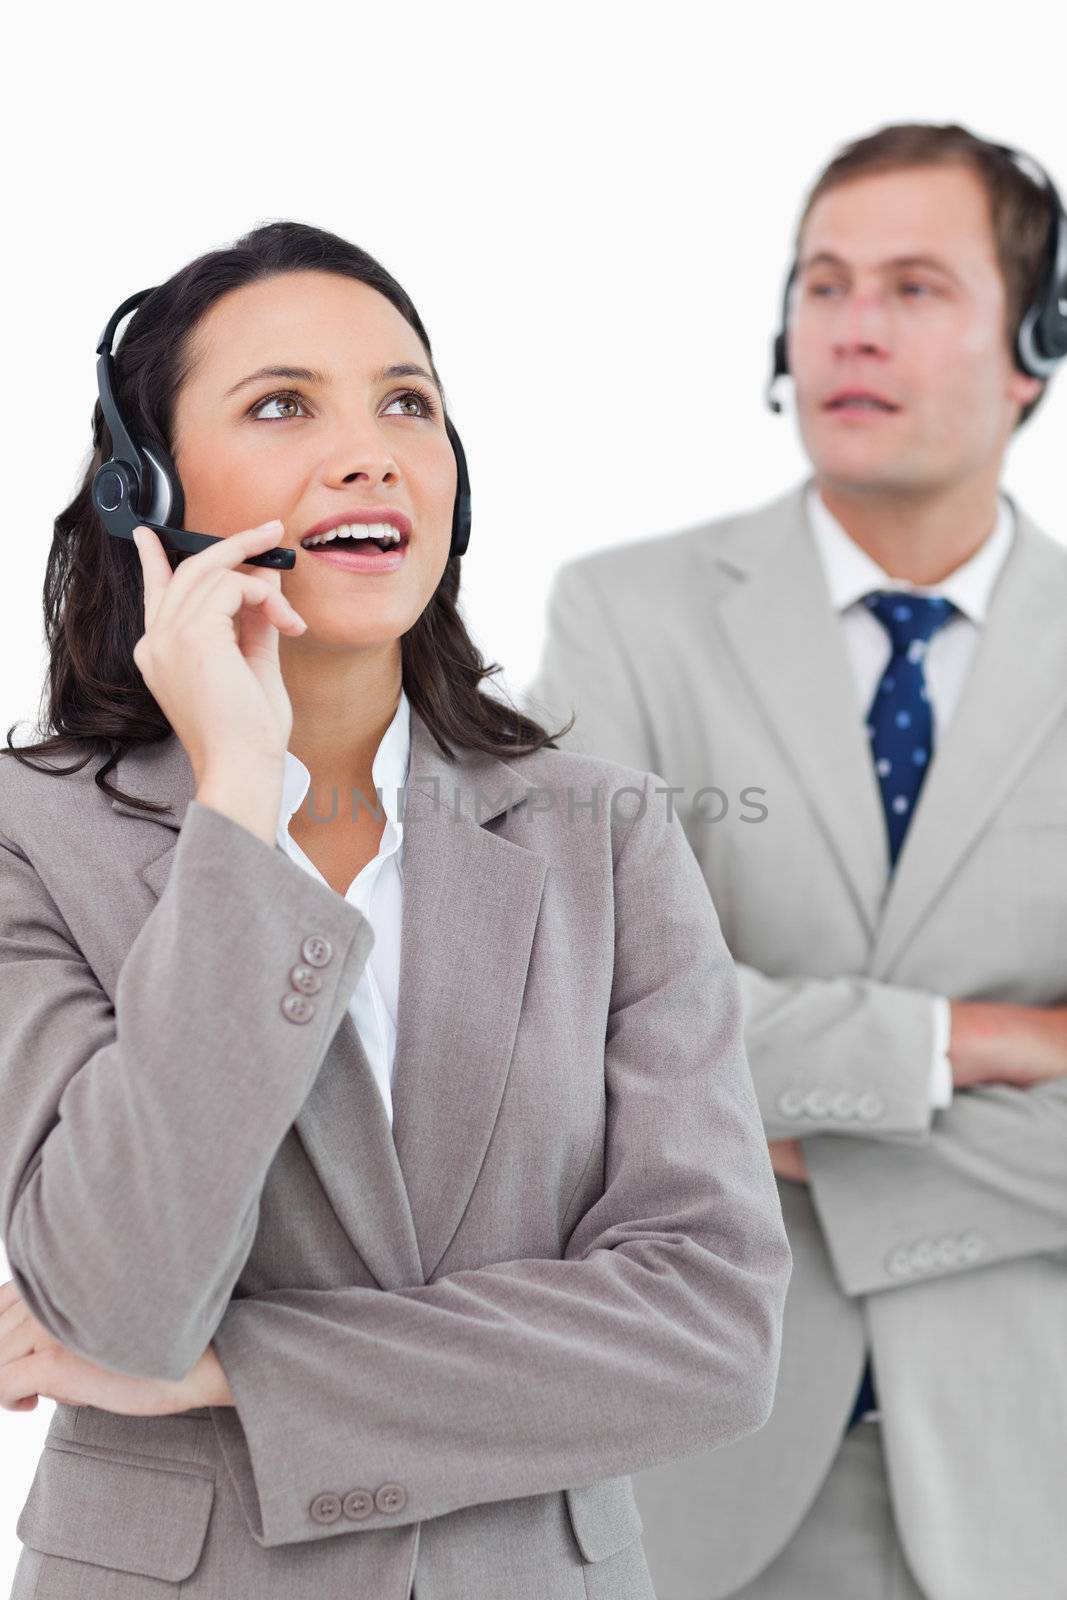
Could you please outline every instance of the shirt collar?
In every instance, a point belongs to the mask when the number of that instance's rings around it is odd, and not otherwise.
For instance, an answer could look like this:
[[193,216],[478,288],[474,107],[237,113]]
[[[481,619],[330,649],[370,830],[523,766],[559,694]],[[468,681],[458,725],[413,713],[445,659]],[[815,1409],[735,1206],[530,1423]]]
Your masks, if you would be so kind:
[[[382,738],[372,764],[372,778],[375,789],[381,791],[381,805],[398,841],[402,838],[403,826],[400,817],[400,793],[407,781],[410,756],[410,703],[402,687],[397,709]],[[311,775],[305,764],[290,751],[286,749],[282,796],[279,815],[278,840],[284,842],[291,818],[304,802],[311,784]],[[368,806],[373,803],[374,797],[368,795],[364,800]]]
[[806,509],[834,609],[840,612],[874,589],[898,589],[945,596],[976,624],[984,623],[995,583],[1008,554],[1014,536],[1015,520],[1012,504],[1002,495],[998,497],[998,512],[995,527],[975,553],[937,584],[917,586],[904,579],[892,578],[857,544],[827,508],[813,482],[806,491]]

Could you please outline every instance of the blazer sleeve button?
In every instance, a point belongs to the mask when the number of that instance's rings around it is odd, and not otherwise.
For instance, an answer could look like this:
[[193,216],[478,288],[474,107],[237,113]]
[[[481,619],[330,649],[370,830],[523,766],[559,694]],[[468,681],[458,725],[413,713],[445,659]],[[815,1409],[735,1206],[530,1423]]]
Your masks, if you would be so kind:
[[861,1119],[868,1121],[878,1120],[882,1115],[884,1108],[884,1103],[880,1095],[875,1091],[867,1091],[859,1099],[857,1103],[857,1110]]
[[305,939],[301,947],[301,953],[304,960],[313,967],[324,967],[332,957],[332,945],[324,936],[312,935]]
[[304,995],[312,995],[320,991],[322,984],[322,979],[314,969],[304,964],[298,964],[291,969],[289,976],[293,988]]
[[918,1271],[930,1271],[936,1264],[935,1243],[930,1239],[924,1239],[916,1243],[911,1252],[913,1264]]
[[349,1492],[344,1499],[343,1506],[344,1515],[351,1520],[361,1520],[370,1515],[375,1506],[375,1498],[369,1490],[360,1488]]
[[889,1254],[886,1260],[886,1266],[889,1273],[896,1277],[907,1277],[914,1271],[909,1251],[904,1247],[898,1247]]
[[952,1268],[959,1265],[961,1254],[959,1239],[952,1235],[947,1235],[938,1239],[935,1244],[935,1256],[938,1264],[946,1268]]
[[281,1009],[289,1021],[296,1023],[306,1023],[315,1013],[315,1003],[300,993],[288,993],[281,1002]]
[[342,1509],[342,1504],[339,1496],[330,1492],[325,1492],[317,1496],[310,1505],[310,1514],[315,1521],[322,1524],[332,1523],[340,1517]]
[[386,1483],[379,1487],[374,1497],[374,1503],[379,1511],[385,1513],[398,1513],[406,1503],[407,1497],[405,1489],[399,1483]]

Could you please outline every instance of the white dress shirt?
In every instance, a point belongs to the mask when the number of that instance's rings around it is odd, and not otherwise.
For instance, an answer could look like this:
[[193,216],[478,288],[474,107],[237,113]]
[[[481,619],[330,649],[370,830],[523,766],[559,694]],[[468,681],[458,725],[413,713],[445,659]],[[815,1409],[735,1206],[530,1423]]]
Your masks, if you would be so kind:
[[[948,728],[980,640],[994,586],[1010,549],[1015,532],[1012,505],[1000,495],[995,527],[975,553],[940,582],[923,587],[889,576],[851,537],[825,505],[814,483],[807,490],[806,508],[833,607],[840,617],[843,639],[853,673],[860,716],[866,720],[875,691],[893,651],[887,630],[861,599],[873,590],[901,590],[927,595],[943,595],[959,609],[930,639],[923,664],[931,712],[935,753]],[[953,1092],[952,1070],[947,1052],[950,1038],[950,1013],[948,997],[934,996],[935,1042],[930,1101],[935,1108],[949,1106]]]
[[[402,688],[397,710],[380,743],[372,765],[372,779],[386,817],[377,855],[364,864],[343,897],[368,919],[374,934],[374,945],[348,1007],[378,1085],[390,1124],[392,1120],[392,1087],[396,1037],[402,910],[402,848],[401,793],[406,785],[410,756],[410,704]],[[307,798],[312,778],[306,766],[287,749],[277,837],[279,845],[295,863],[324,883],[322,875],[289,833],[289,821]],[[374,797],[339,795],[311,795],[308,812],[324,826],[335,813],[349,815],[356,804],[374,807]]]

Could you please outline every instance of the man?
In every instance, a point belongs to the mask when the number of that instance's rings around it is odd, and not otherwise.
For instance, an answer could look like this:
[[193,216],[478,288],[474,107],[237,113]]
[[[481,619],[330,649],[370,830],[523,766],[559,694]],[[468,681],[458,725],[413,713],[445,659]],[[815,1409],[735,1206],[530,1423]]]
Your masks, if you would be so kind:
[[777,368],[790,371],[811,479],[756,511],[577,558],[553,582],[546,647],[528,698],[539,713],[577,720],[562,742],[656,772],[680,809],[741,975],[748,1046],[794,1257],[776,1402],[766,1427],[735,1445],[634,1477],[657,1600],[1051,1600],[1067,1591],[1067,553],[997,488],[1009,437],[1037,406],[1067,339],[1067,232],[1052,185],[960,126],[888,127],[843,149],[817,181],[800,220]]

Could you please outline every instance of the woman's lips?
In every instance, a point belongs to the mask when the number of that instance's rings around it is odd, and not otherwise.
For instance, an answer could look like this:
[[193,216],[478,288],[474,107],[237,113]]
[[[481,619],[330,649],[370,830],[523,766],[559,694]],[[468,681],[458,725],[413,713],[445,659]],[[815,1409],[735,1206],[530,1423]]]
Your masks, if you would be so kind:
[[407,543],[382,551],[368,541],[349,548],[338,548],[337,544],[332,544],[304,549],[303,553],[313,559],[352,572],[370,574],[383,574],[395,571],[402,565],[406,555]]

